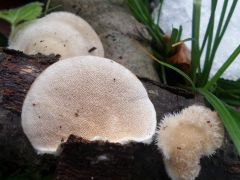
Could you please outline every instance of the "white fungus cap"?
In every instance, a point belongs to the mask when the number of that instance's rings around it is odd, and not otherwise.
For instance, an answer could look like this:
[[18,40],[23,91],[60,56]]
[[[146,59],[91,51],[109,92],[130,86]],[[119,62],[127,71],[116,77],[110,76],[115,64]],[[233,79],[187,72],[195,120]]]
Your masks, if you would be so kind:
[[156,113],[153,105],[150,100],[144,87],[134,74],[121,65],[111,60],[94,56],[80,56],[60,61],[50,66],[43,72],[39,76],[32,85],[25,99],[22,110],[22,126],[25,133],[36,150],[40,153],[55,153],[60,143],[65,141],[71,133],[89,140],[99,139],[114,142],[125,143],[129,141],[146,142],[152,139],[156,128]]
[[104,52],[102,44],[97,34],[87,22],[78,16],[71,13],[65,12],[55,12],[37,20],[21,25],[18,27],[14,36],[10,38],[9,43],[9,48],[22,51],[27,54],[32,54],[41,53],[46,55],[53,54],[60,54],[62,59],[76,56],[85,55],[93,55],[102,57],[104,56]]
[[184,109],[180,113],[174,114],[170,114],[165,116],[160,125],[158,132],[157,141],[157,145],[162,152],[164,156],[164,160],[166,169],[170,177],[174,180],[191,180],[195,179],[198,175],[201,169],[200,164],[200,158],[203,156],[208,156],[214,154],[216,149],[220,147],[222,144],[224,136],[224,129],[218,116],[217,113],[212,111],[204,106],[193,105]]

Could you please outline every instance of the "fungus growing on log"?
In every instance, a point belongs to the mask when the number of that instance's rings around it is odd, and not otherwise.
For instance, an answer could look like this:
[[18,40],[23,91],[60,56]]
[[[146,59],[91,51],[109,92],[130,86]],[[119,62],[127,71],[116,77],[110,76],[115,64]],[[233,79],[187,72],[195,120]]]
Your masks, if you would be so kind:
[[104,56],[104,52],[102,44],[97,34],[87,22],[78,16],[71,13],[65,12],[55,12],[37,20],[31,22],[25,23],[17,28],[16,33],[10,38],[9,43],[9,48],[22,51],[27,54],[34,54],[41,53],[45,55],[54,54],[60,54],[62,59],[76,56],[85,55],[93,55],[102,57]]
[[42,72],[32,85],[25,99],[22,110],[22,126],[25,133],[35,149],[40,153],[55,153],[59,145],[66,140],[71,133],[89,140],[94,140],[96,139],[107,140],[111,142],[125,143],[129,141],[146,142],[150,141],[155,132],[156,126],[156,113],[153,104],[152,104],[144,87],[135,75],[121,65],[111,60],[94,56],[81,56],[67,59],[55,63]]
[[200,158],[204,156],[209,156],[215,153],[215,150],[221,146],[223,141],[224,133],[224,129],[216,112],[214,112],[204,106],[193,105],[189,107],[184,109],[179,113],[166,115],[160,125],[158,132],[157,141],[157,145],[162,152],[164,156],[164,160],[166,169],[170,177],[174,180],[191,180],[195,179],[198,175],[201,169],[200,164]]

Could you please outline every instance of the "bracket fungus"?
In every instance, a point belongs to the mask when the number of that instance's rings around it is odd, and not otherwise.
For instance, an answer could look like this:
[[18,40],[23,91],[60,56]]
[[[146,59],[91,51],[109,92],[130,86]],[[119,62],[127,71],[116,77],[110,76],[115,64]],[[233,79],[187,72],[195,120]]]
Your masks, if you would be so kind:
[[22,110],[22,126],[24,131],[34,148],[40,153],[55,153],[59,145],[67,139],[70,134],[77,135],[89,140],[101,139],[102,140],[107,140],[111,142],[126,143],[129,141],[146,142],[150,141],[155,132],[156,126],[156,113],[154,107],[149,98],[147,92],[142,84],[133,73],[121,65],[111,60],[94,56],[80,56],[59,61],[50,66],[44,71],[39,76],[32,85],[25,99]]
[[54,12],[44,17],[31,22],[25,23],[21,25],[16,29],[16,33],[10,38],[9,43],[9,48],[22,51],[27,54],[34,54],[41,53],[45,55],[54,54],[60,54],[62,59],[76,56],[89,55],[93,55],[103,57],[104,55],[104,51],[103,46],[97,34],[87,22],[78,16],[71,13],[65,12]]
[[166,169],[170,177],[174,180],[191,180],[195,179],[198,175],[201,169],[200,164],[200,158],[204,156],[209,156],[215,153],[215,150],[221,146],[223,141],[224,135],[224,129],[216,112],[214,112],[207,108],[203,106],[193,105],[189,107],[184,109],[179,113],[166,115],[161,123],[158,131],[157,140],[157,145],[162,152],[164,156],[164,161]]

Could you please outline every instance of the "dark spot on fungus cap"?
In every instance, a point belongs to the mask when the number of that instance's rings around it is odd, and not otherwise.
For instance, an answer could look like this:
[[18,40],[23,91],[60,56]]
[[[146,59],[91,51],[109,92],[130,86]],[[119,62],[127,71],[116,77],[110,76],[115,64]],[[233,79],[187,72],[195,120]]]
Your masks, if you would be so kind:
[[96,47],[93,47],[87,51],[90,53],[97,49]]
[[77,111],[74,115],[76,116],[74,117],[78,117],[79,115]]

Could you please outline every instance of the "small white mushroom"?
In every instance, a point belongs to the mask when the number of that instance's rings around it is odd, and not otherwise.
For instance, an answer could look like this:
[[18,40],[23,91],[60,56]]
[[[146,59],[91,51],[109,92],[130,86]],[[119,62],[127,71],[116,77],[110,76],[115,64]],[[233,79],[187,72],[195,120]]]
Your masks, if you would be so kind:
[[212,111],[204,106],[193,105],[189,107],[176,114],[170,114],[165,116],[160,125],[157,138],[157,145],[162,152],[164,156],[164,160],[166,169],[170,177],[174,180],[191,180],[195,179],[198,175],[201,169],[200,164],[200,158],[204,156],[208,156],[214,154],[216,149],[222,145],[224,134],[224,129],[218,116],[217,113]]
[[156,113],[153,105],[149,99],[145,88],[135,75],[121,65],[111,60],[94,56],[81,56],[60,61],[52,65],[42,72],[32,85],[25,99],[22,110],[22,126],[25,133],[36,150],[40,153],[55,153],[60,143],[65,141],[71,133],[90,140],[99,139],[106,140],[113,142],[125,143],[129,141],[145,142],[149,142],[154,134],[156,127]]
[[104,56],[104,52],[102,44],[97,34],[87,22],[78,16],[71,13],[65,12],[55,12],[37,20],[33,21],[29,23],[25,23],[17,28],[15,35],[9,39],[9,48],[22,51],[27,54],[32,54],[41,53],[46,55],[53,54],[60,54],[62,59],[70,57],[78,56],[83,55],[93,55],[102,57]]

